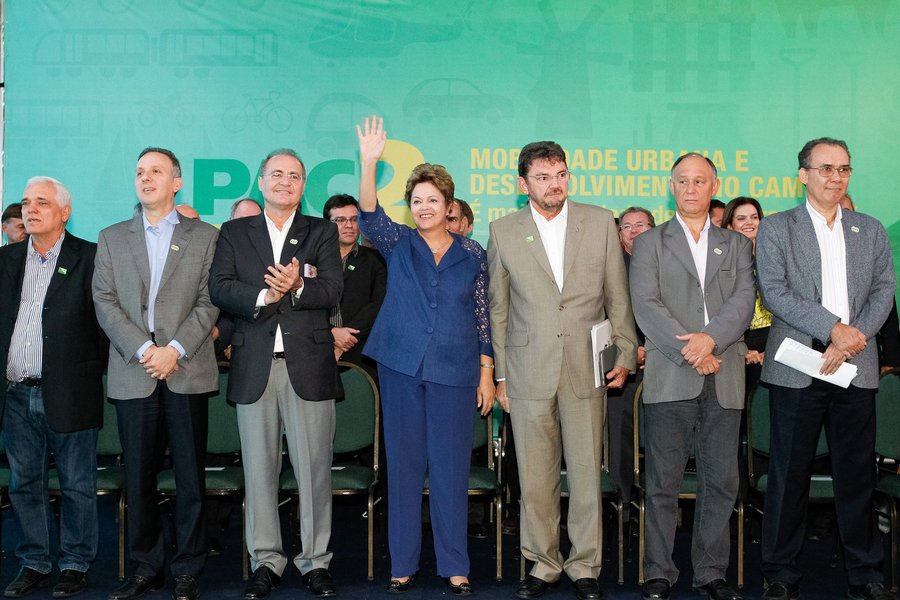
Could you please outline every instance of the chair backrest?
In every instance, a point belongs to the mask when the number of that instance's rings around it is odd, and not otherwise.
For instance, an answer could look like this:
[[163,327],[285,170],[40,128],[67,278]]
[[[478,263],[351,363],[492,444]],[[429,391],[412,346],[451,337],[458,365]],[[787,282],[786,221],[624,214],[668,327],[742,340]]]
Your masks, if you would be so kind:
[[361,367],[341,360],[338,364],[345,395],[343,399],[335,403],[336,422],[333,452],[339,454],[355,452],[375,445],[377,457],[379,406],[379,394],[377,386],[371,376]]
[[117,415],[115,405],[110,402],[106,396],[107,382],[107,376],[105,372],[102,379],[103,384],[104,394],[103,427],[98,431],[97,446],[97,452],[98,456],[120,456],[123,452],[120,440],[117,419]]
[[208,398],[208,422],[207,453],[214,454],[226,454],[239,453],[241,449],[237,418],[237,412],[235,407],[227,402],[226,397],[228,382],[228,371],[222,371],[219,375],[219,390]]
[[876,433],[875,450],[878,455],[894,459],[900,460],[900,413],[900,377],[890,374],[881,378],[876,396]]

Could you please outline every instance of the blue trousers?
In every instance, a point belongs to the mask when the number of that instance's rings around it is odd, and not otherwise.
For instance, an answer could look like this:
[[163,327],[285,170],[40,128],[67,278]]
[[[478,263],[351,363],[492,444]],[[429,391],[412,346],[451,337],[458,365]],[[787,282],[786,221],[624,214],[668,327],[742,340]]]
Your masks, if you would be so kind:
[[468,576],[470,566],[467,550],[467,493],[472,447],[476,386],[457,387],[437,384],[396,372],[379,364],[379,373],[388,475],[388,528],[393,577],[406,577],[418,571],[422,536],[421,512],[423,487],[427,472],[430,486],[430,511],[438,573],[441,577]]
[[48,574],[54,565],[50,554],[50,534],[51,518],[49,510],[48,461],[51,452],[54,457],[61,487],[59,568],[87,572],[97,553],[98,535],[96,486],[96,455],[97,429],[93,428],[69,433],[58,433],[52,430],[46,420],[41,388],[15,384],[7,388],[3,419],[3,431],[11,472],[9,493],[19,531],[16,553],[21,565]]

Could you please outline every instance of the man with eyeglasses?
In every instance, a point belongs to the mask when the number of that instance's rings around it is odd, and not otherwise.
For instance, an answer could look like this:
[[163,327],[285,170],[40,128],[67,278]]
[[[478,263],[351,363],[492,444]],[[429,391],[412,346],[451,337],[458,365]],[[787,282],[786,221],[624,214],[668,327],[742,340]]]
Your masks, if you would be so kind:
[[329,319],[333,307],[339,303],[343,285],[337,227],[324,219],[303,215],[299,209],[306,179],[305,167],[294,150],[278,148],[261,161],[258,185],[264,199],[264,212],[259,215],[224,222],[208,280],[213,303],[234,317],[231,364],[227,400],[236,403],[245,478],[247,547],[254,570],[243,595],[244,600],[265,599],[278,584],[289,561],[283,549],[278,508],[283,431],[286,438],[289,457],[299,486],[301,552],[292,559],[313,595],[321,597],[336,595],[335,586],[328,569],[333,554],[328,550],[332,526],[331,477],[332,442],[335,426],[335,400],[342,392],[333,350]]
[[[518,163],[518,185],[529,201],[527,207],[491,223],[488,247],[490,313],[499,403],[510,415],[517,446],[517,459],[521,490],[521,551],[534,565],[515,595],[526,600],[540,597],[565,574],[574,582],[578,600],[594,600],[601,597],[598,579],[601,567],[602,533],[600,472],[606,389],[595,387],[590,327],[608,318],[612,325],[612,343],[619,349],[615,366],[604,374],[610,388],[620,388],[635,365],[636,341],[625,270],[612,213],[605,209],[568,200],[569,173],[564,150],[550,141],[528,144],[521,151]],[[560,466],[565,457],[570,498],[567,530],[572,546],[567,558],[560,551]]]
[[[763,304],[774,314],[761,377],[770,386],[771,444],[762,535],[762,571],[769,585],[763,597],[769,600],[797,599],[802,574],[796,562],[805,538],[804,527],[812,463],[823,422],[827,430],[835,497],[835,506],[851,599],[887,600],[895,597],[882,586],[882,543],[872,511],[874,480],[875,394],[879,384],[878,354],[874,338],[892,307],[896,283],[891,247],[884,227],[875,218],[840,208],[853,170],[846,142],[824,136],[806,143],[799,154],[799,178],[806,188],[806,203],[766,218],[760,224],[756,247],[758,281]],[[822,353],[821,376],[833,375],[844,362],[854,365],[858,371],[846,389],[776,362],[776,352],[786,337]]]
[[377,378],[377,371],[373,360],[362,356],[362,349],[375,321],[385,296],[387,272],[384,260],[375,249],[359,245],[358,202],[354,197],[347,194],[337,194],[328,199],[323,208],[323,216],[337,225],[343,273],[344,286],[340,304],[332,310],[331,321],[335,358],[360,365]]
[[655,226],[655,220],[651,212],[646,208],[632,206],[623,211],[619,218],[619,238],[622,249],[625,254],[625,263],[627,268],[632,254],[634,239],[639,235]]

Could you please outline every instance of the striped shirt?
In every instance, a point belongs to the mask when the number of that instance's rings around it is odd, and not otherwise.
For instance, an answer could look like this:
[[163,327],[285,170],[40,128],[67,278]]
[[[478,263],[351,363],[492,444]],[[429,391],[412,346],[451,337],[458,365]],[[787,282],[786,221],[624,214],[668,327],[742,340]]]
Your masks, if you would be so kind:
[[850,324],[850,313],[845,242],[842,224],[842,212],[840,206],[837,207],[837,213],[831,229],[827,226],[826,218],[813,208],[807,200],[806,207],[813,223],[821,258],[821,274],[822,306],[835,315],[845,324]]
[[43,339],[42,320],[43,306],[48,286],[55,271],[61,245],[66,233],[63,233],[44,257],[34,249],[32,238],[28,237],[23,282],[18,314],[10,343],[10,348],[6,370],[6,378],[11,381],[20,381],[26,378],[40,378],[42,374],[42,361]]

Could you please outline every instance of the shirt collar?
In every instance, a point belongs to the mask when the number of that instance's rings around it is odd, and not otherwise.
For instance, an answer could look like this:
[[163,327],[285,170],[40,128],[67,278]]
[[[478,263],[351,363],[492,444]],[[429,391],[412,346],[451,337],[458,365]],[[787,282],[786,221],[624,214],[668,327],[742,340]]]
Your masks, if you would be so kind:
[[[681,217],[679,213],[676,210],[675,215],[678,222],[681,226],[685,232],[687,234],[692,237],[692,234],[689,227],[686,223]],[[701,237],[703,233],[708,231],[711,225],[711,219],[707,213],[707,218],[705,222],[704,226],[701,231]]]
[[540,219],[544,223],[549,223],[566,222],[568,213],[568,199],[566,199],[560,212],[550,220],[547,219],[536,210],[532,202],[529,199],[529,205],[534,219]]
[[[805,205],[808,212],[810,216],[814,222],[818,221],[819,223],[827,226],[827,222],[826,218],[813,207],[807,198]],[[842,220],[842,209],[839,204],[837,207],[837,212],[835,218],[836,224]]]
[[142,220],[144,229],[146,230],[152,227],[158,227],[164,221],[171,225],[173,227],[180,223],[179,214],[174,207],[170,213],[169,213],[162,219],[155,226],[150,224],[146,217],[146,215],[142,214]]
[[[49,259],[58,256],[62,242],[65,236],[65,229],[55,243],[47,252],[47,259]],[[27,242],[27,254],[29,259],[32,259],[39,255],[43,261],[43,257],[35,249],[33,245],[33,237],[29,235]]]
[[288,218],[285,221],[280,231],[275,223],[268,215],[264,209],[263,214],[268,226],[275,229],[277,231],[284,233],[290,228],[296,215],[296,211],[292,212]]

